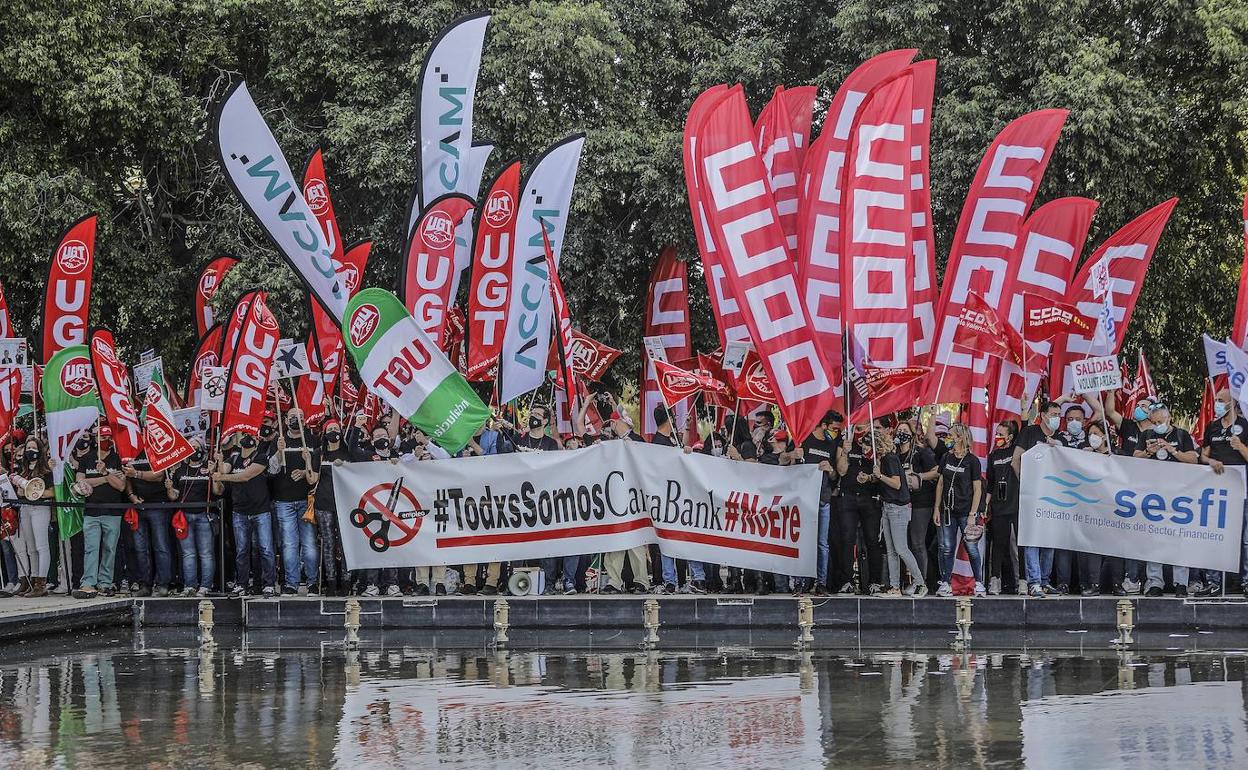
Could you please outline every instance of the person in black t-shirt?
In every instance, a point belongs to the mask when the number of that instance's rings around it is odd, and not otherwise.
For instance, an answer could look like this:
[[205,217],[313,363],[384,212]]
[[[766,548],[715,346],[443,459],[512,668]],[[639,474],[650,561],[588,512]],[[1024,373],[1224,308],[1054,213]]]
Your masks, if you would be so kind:
[[[1149,417],[1152,427],[1149,432],[1141,436],[1142,446],[1136,450],[1137,457],[1142,452],[1145,457],[1166,462],[1199,463],[1199,456],[1192,438],[1188,432],[1171,424],[1169,408],[1164,404],[1154,402]],[[1161,596],[1165,585],[1162,564],[1149,561],[1146,566],[1146,578],[1144,590],[1146,596],[1155,597]],[[1176,597],[1185,597],[1188,592],[1189,571],[1186,566],[1172,566],[1172,580]]]
[[301,410],[292,407],[284,416],[284,424],[276,439],[276,472],[271,474],[271,489],[274,511],[280,532],[283,575],[281,590],[284,595],[307,595],[319,578],[319,556],[316,535],[315,514],[308,520],[308,498],[315,484],[320,458],[305,433]]
[[987,497],[990,575],[988,594],[1000,595],[1004,584],[1007,593],[1015,593],[1018,582],[1018,562],[1017,555],[1011,545],[1011,536],[1017,529],[1020,484],[1013,462],[1016,427],[1013,421],[1003,421],[995,428],[994,445],[987,458]]
[[[838,513],[839,547],[838,561],[841,572],[835,582],[839,587],[838,593],[855,593],[853,581],[854,549],[861,532],[867,557],[867,569],[860,576],[862,593],[873,594],[882,591],[883,549],[880,541],[881,513],[879,501],[880,486],[874,475],[874,449],[871,443],[871,429],[869,425],[850,426],[848,431],[851,441],[839,448],[836,469],[840,478],[840,505]],[[885,431],[883,424],[877,419],[874,427],[877,432]]]
[[251,572],[251,550],[254,544],[260,555],[262,594],[267,598],[276,595],[276,568],[273,538],[272,507],[267,478],[271,457],[259,451],[259,439],[248,433],[243,433],[230,443],[235,448],[228,457],[219,460],[217,468],[211,475],[215,494],[220,495],[228,489],[232,503],[232,522],[235,545],[235,585],[230,597],[239,598],[246,594]]
[[120,504],[126,501],[126,482],[120,459],[115,451],[93,448],[89,437],[84,436],[77,444],[69,461],[74,467],[76,483],[91,487],[83,513],[81,581],[72,594],[77,598],[92,598],[101,593],[112,596],[117,546],[122,526],[122,509],[94,507],[101,504]]
[[[633,579],[626,589],[635,594],[644,594],[650,590],[649,548],[641,544],[625,551],[617,551],[604,554],[603,560],[604,568],[607,574],[607,584],[602,589],[603,594],[618,594],[625,591],[624,564],[626,555]],[[644,438],[633,429],[632,419],[618,406],[610,416],[608,432],[612,439],[644,443]]]
[[216,572],[216,554],[213,527],[214,516],[208,508],[200,505],[210,500],[210,462],[202,441],[198,436],[189,439],[194,451],[192,455],[165,475],[166,496],[170,499],[187,505],[182,511],[187,523],[187,537],[177,541],[180,553],[183,588],[183,595],[205,597],[211,593]]
[[901,421],[895,430],[894,439],[897,453],[901,461],[911,499],[911,519],[908,531],[908,545],[918,565],[920,574],[926,582],[929,563],[929,542],[932,548],[936,547],[935,530],[932,524],[938,463],[936,455],[924,439],[915,420]]
[[[1059,433],[1061,425],[1061,404],[1056,401],[1046,401],[1041,405],[1038,423],[1026,426],[1017,434],[1014,446],[1012,462],[1014,472],[1021,480],[1022,474],[1021,466],[1023,454],[1035,446],[1043,443],[1055,446],[1063,446]],[[1049,584],[1054,562],[1054,549],[1026,545],[1023,550],[1029,595],[1038,598],[1057,591]]]
[[[1223,473],[1226,466],[1245,466],[1248,462],[1248,421],[1240,414],[1229,390],[1224,388],[1216,394],[1214,404],[1214,421],[1205,426],[1202,443],[1201,459],[1217,473]],[[1221,591],[1222,573],[1203,569],[1204,584],[1195,592],[1197,596],[1207,596]],[[1248,516],[1245,516],[1241,553],[1240,575],[1243,592],[1248,596]]]
[[[836,471],[836,457],[840,442],[839,433],[843,424],[843,417],[835,411],[828,411],[812,433],[802,444],[804,464],[817,464],[822,472],[819,504],[819,526],[818,531],[816,581],[813,591],[814,595],[826,595],[828,591],[829,563],[832,550],[830,538],[832,504],[838,477]],[[831,570],[834,574],[840,570]]]
[[[671,413],[664,404],[658,404],[653,413],[656,430],[650,442],[657,446],[678,447],[671,419]],[[656,592],[670,594],[682,590],[679,585],[676,559],[660,552],[661,582],[656,588]],[[688,581],[683,591],[702,594],[706,592],[706,579],[705,566],[702,562],[689,560],[687,564],[688,574]],[[684,451],[690,451],[687,447]]]
[[938,596],[952,595],[951,579],[956,550],[960,540],[965,543],[975,580],[974,594],[982,595],[986,592],[982,580],[982,571],[978,540],[966,541],[964,536],[967,528],[978,510],[982,489],[980,460],[970,451],[971,441],[969,430],[962,422],[951,426],[950,435],[954,440],[954,445],[941,461],[936,493],[934,521],[939,528],[941,581],[937,591]]
[[[1101,594],[1101,580],[1104,566],[1108,565],[1110,577],[1109,585],[1115,595],[1125,596],[1126,592],[1121,588],[1124,560],[1116,557],[1106,557],[1096,553],[1078,552],[1079,575],[1081,587],[1081,595],[1090,597]],[[1087,452],[1104,455],[1113,454],[1109,438],[1106,433],[1103,422],[1094,421],[1088,423],[1086,436],[1081,448]]]
[[320,466],[317,471],[314,507],[320,539],[320,561],[323,590],[330,596],[345,595],[346,584],[340,584],[340,578],[345,578],[345,567],[342,563],[341,538],[338,526],[334,490],[334,470],[350,460],[350,454],[344,445],[341,424],[337,418],[329,417],[321,425],[320,441],[321,439]]
[[901,595],[901,575],[900,565],[903,561],[910,574],[910,582],[905,591],[905,595],[925,596],[927,591],[922,572],[908,545],[908,532],[911,516],[911,504],[910,491],[902,462],[896,452],[893,440],[885,431],[876,433],[875,454],[876,462],[873,474],[880,484],[884,541],[887,549],[889,589],[887,593],[891,595]]
[[145,453],[139,462],[128,464],[124,471],[130,482],[130,500],[138,510],[138,528],[130,532],[133,560],[127,568],[132,580],[131,589],[135,596],[167,597],[173,577],[173,551],[171,531],[172,510],[163,506],[169,502],[165,484],[167,477],[164,471],[157,472],[151,471]]

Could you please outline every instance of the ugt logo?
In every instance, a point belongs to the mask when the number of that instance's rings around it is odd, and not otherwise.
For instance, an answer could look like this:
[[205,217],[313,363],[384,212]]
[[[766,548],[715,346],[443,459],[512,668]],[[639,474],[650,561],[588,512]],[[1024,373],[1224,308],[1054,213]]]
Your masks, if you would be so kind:
[[431,249],[442,250],[449,246],[453,242],[455,225],[449,217],[439,213],[434,213],[427,218],[422,229],[422,238]]
[[497,190],[488,197],[483,215],[489,225],[496,228],[501,228],[508,224],[514,214],[514,201],[510,193],[505,190]]
[[[405,487],[405,480],[401,477],[393,482],[377,484],[363,494],[356,508],[351,511],[349,518],[352,525],[363,532],[372,550],[382,554],[391,547],[401,546],[411,541],[419,532],[425,511],[413,493]],[[386,494],[384,503],[379,495]]]
[[57,255],[57,260],[63,272],[72,275],[82,272],[89,260],[90,253],[85,243],[79,240],[70,240],[63,243]]

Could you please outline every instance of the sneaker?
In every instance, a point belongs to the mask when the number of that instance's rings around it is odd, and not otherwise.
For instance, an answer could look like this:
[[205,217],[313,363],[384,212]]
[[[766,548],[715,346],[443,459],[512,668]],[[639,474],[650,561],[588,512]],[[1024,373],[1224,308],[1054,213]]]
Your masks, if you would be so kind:
[[88,599],[97,598],[98,592],[94,587],[83,587],[74,590],[71,595],[76,599]]
[[296,590],[297,595],[302,596],[307,596],[309,592],[309,588],[307,584],[300,583]]
[[988,590],[988,594],[996,596],[1002,594],[1002,585],[999,577],[994,576],[990,580]]
[[1098,596],[1100,593],[1100,587],[1096,584],[1092,584],[1082,589],[1081,596],[1086,597]]
[[380,591],[377,585],[368,585],[361,594],[361,596],[371,598],[380,596]]
[[952,590],[950,584],[943,581],[939,583],[936,593],[937,596],[942,597],[947,597],[952,596]]
[[913,596],[916,598],[920,598],[925,597],[928,593],[928,589],[925,583],[919,583],[914,587]]
[[694,594],[707,594],[707,587],[705,581],[701,580],[694,580],[689,585],[690,592]]
[[286,596],[292,596],[297,595],[298,589],[294,586],[286,585],[281,586],[281,595]]
[[841,586],[837,593],[844,595],[852,595],[856,593],[856,590],[852,582],[848,582]]
[[127,593],[131,591],[131,582],[127,579],[123,579],[120,583],[118,588],[119,592],[123,593]]
[[818,596],[820,597],[828,595],[828,590],[824,585],[820,584],[816,584],[811,593],[814,596]]
[[272,598],[278,594],[278,590],[276,586],[265,586],[262,591],[262,596],[267,599],[268,598]]
[[436,583],[434,589],[434,594],[437,596],[447,596],[447,591],[445,585],[441,583]]
[[487,584],[482,588],[481,593],[484,595],[497,595],[499,591],[497,587],[492,585]]
[[1186,598],[1188,595],[1188,591],[1187,586],[1183,585],[1175,586],[1174,593],[1175,598]]
[[875,595],[881,593],[883,590],[883,585],[873,583],[868,586],[867,595]]
[[578,593],[576,586],[574,582],[569,582],[567,586],[563,592],[564,595],[574,595]]
[[148,587],[140,585],[134,585],[132,592],[133,597],[149,597],[152,593]]
[[1121,584],[1122,589],[1128,594],[1136,594],[1140,593],[1141,587],[1139,583],[1128,578],[1124,578]]
[[691,593],[691,589],[689,583],[685,583],[677,588],[677,593],[686,595]]
[[1051,589],[1053,592],[1059,595],[1066,595],[1070,593],[1069,586],[1065,583],[1060,583]]
[[979,597],[986,596],[986,590],[984,585],[981,582],[975,581],[973,595]]
[[153,589],[153,596],[159,598],[163,598],[169,596],[169,590],[166,586],[160,585],[162,586],[155,586]]
[[236,599],[241,599],[245,595],[245,591],[243,587],[238,585],[234,585],[230,590],[228,594],[229,598]]
[[475,586],[471,584],[462,583],[456,588],[456,593],[460,595],[474,595],[478,592]]
[[1162,596],[1163,594],[1161,587],[1154,586],[1147,589],[1144,594],[1146,597],[1153,598],[1157,598]]
[[210,592],[209,588],[205,586],[201,586],[195,593],[195,596],[202,598],[209,596]]
[[197,596],[197,590],[192,587],[187,587],[183,589],[180,595],[187,598]]
[[[883,592],[885,596],[895,597],[903,595],[899,587],[890,587],[885,591]],[[907,589],[908,591],[911,589]]]
[[1042,586],[1038,584],[1034,584],[1029,586],[1025,594],[1026,595],[1033,598],[1043,598],[1046,596]]
[[647,585],[641,582],[633,582],[629,589],[630,593],[635,594],[644,594],[649,593],[649,589]]
[[116,596],[116,589],[110,585],[102,586],[99,589],[100,596],[110,598]]
[[1211,583],[1204,585],[1196,591],[1192,592],[1195,597],[1205,597],[1212,596],[1220,592],[1221,586]]
[[1058,588],[1046,583],[1041,586],[1042,589],[1046,595],[1054,595],[1062,593]]
[[604,586],[600,592],[600,594],[605,595],[617,595],[623,592],[619,589],[609,584]]
[[1113,588],[1112,594],[1117,597],[1124,597],[1128,595],[1126,590],[1120,585],[1118,585]]
[[[391,585],[386,588],[385,595],[388,597],[398,597],[402,595],[402,591],[398,585]],[[424,586],[424,595],[428,595],[428,590],[427,586]]]

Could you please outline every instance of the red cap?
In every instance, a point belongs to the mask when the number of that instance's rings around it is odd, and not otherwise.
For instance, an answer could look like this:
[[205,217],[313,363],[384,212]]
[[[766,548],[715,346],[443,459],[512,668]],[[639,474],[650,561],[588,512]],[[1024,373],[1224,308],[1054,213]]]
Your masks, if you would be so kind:
[[111,438],[113,434],[110,426],[106,423],[100,423],[98,430],[98,437],[103,438]]
[[25,430],[20,428],[13,428],[10,433],[11,440],[15,443],[23,443],[27,437]]
[[266,409],[264,415],[264,419],[276,419],[276,413],[272,410]]

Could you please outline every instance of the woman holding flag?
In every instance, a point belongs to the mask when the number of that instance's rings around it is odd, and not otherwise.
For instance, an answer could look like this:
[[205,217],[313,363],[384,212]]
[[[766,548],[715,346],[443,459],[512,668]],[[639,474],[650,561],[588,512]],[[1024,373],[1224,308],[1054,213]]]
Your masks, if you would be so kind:
[[978,511],[982,492],[982,471],[979,459],[970,451],[971,439],[969,430],[965,424],[957,423],[950,428],[953,446],[942,458],[936,492],[934,521],[939,530],[940,583],[937,590],[937,596],[952,596],[951,580],[954,560],[959,541],[965,542],[975,581],[974,592],[976,596],[985,595],[978,539],[967,540],[965,536],[973,515]]

